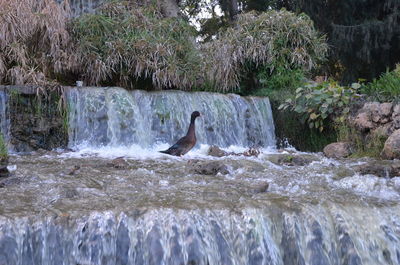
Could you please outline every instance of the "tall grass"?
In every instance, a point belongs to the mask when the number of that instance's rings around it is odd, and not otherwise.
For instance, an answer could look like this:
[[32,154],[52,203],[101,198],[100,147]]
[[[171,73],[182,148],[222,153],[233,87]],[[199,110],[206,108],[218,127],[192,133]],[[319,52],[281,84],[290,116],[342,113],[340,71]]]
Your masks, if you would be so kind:
[[46,83],[57,74],[63,74],[76,66],[74,53],[69,52],[70,40],[70,35],[67,30],[68,12],[69,10],[68,5],[59,5],[53,0],[0,0],[0,82],[14,84],[37,84]]

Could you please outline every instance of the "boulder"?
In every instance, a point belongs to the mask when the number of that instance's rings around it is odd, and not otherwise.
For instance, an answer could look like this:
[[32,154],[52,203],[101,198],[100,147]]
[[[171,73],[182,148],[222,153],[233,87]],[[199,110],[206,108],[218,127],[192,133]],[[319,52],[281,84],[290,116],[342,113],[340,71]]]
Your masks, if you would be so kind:
[[311,155],[304,155],[284,154],[280,154],[276,155],[269,156],[269,160],[273,163],[278,165],[295,166],[304,166],[309,164],[314,161],[315,161],[319,160],[317,158]]
[[362,132],[366,132],[374,128],[375,126],[371,119],[371,117],[370,113],[366,112],[360,112],[355,118],[353,122],[355,127],[360,131]]
[[398,129],[392,133],[385,142],[383,150],[381,154],[382,157],[388,159],[399,159],[400,157],[400,129]]
[[362,175],[366,175],[369,174],[385,178],[391,178],[395,177],[400,176],[400,162],[398,161],[374,161],[374,162],[361,165],[356,167],[355,171]]
[[347,157],[352,154],[353,150],[352,146],[350,143],[346,142],[336,142],[328,145],[323,149],[323,153],[324,153],[326,157],[331,158],[343,158]]
[[7,167],[8,165],[8,157],[4,157],[0,158],[0,178],[7,177],[8,177],[10,172],[9,171]]
[[123,157],[119,157],[114,159],[109,163],[108,162],[108,166],[113,167],[117,169],[124,169],[128,167],[129,165],[129,164]]

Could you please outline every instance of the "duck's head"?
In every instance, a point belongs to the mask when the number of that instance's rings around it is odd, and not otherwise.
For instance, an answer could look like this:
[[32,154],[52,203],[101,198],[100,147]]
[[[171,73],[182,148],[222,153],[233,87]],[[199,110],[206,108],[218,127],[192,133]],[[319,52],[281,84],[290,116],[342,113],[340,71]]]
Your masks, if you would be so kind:
[[195,120],[197,117],[201,116],[200,112],[199,111],[195,111],[193,112],[192,112],[191,116],[191,120]]

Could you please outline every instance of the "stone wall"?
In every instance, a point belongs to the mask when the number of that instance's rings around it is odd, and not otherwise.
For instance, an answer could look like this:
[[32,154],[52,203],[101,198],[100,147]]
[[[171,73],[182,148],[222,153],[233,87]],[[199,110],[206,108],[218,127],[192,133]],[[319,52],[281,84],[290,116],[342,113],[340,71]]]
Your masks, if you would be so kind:
[[68,138],[65,116],[66,114],[65,110],[59,107],[60,93],[56,90],[44,93],[38,87],[30,86],[0,86],[0,89],[4,90],[8,96],[7,102],[9,111],[7,116],[9,120],[8,137],[9,145],[13,151],[22,152],[28,152],[33,150],[44,149],[49,150],[60,147],[66,147]]

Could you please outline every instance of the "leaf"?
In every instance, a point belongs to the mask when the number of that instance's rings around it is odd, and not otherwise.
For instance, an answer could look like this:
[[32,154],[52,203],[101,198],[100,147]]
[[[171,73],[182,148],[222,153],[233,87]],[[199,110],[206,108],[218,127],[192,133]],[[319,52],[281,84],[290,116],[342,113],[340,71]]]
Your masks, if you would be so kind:
[[361,86],[361,84],[357,83],[352,83],[351,87],[354,89],[359,89]]
[[303,88],[301,87],[300,87],[296,89],[295,93],[297,94],[301,92],[302,90],[303,92]]
[[319,115],[315,113],[311,113],[310,118],[312,120],[314,120],[319,117]]

